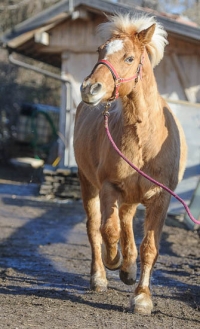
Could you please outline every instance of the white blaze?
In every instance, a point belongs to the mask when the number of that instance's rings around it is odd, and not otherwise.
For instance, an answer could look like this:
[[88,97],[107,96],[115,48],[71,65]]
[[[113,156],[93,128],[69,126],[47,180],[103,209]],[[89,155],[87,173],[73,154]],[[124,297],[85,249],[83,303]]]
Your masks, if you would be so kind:
[[107,44],[106,47],[106,55],[110,55],[122,49],[123,47],[123,41],[119,39],[115,40],[114,40]]

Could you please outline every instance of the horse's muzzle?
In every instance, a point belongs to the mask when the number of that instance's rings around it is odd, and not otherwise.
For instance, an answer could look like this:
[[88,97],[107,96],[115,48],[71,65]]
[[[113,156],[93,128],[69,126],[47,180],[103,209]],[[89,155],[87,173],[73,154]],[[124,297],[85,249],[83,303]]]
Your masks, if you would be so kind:
[[97,82],[93,84],[89,83],[88,81],[84,81],[81,86],[80,90],[81,92],[81,96],[83,101],[88,104],[98,104],[101,100],[104,95],[105,94],[101,91],[103,90],[102,85],[101,83]]

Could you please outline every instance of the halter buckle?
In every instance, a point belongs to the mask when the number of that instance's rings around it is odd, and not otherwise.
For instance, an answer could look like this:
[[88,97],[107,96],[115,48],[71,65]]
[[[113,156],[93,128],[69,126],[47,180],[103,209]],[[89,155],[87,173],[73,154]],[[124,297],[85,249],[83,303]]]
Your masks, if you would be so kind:
[[123,79],[122,78],[118,78],[116,79],[115,80],[115,85],[116,87],[120,85]]
[[110,115],[109,110],[111,106],[111,102],[107,102],[104,107],[104,111],[102,113],[103,115],[108,117]]

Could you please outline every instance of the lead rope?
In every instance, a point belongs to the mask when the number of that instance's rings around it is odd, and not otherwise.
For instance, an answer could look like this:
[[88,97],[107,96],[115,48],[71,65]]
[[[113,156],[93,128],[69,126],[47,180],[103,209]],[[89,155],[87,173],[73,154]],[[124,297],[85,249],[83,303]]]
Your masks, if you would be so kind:
[[146,174],[129,161],[124,155],[118,148],[113,140],[113,139],[110,133],[108,125],[108,120],[109,114],[108,110],[110,106],[110,103],[109,103],[107,104],[106,104],[104,112],[103,110],[104,120],[104,124],[106,131],[108,137],[113,147],[118,154],[136,171],[141,175],[153,183],[165,190],[169,193],[180,202],[181,202],[185,209],[188,215],[192,221],[196,224],[200,225],[200,221],[196,220],[192,215],[189,209],[189,208],[183,200],[175,193],[167,187],[161,183],[155,180],[151,177]]

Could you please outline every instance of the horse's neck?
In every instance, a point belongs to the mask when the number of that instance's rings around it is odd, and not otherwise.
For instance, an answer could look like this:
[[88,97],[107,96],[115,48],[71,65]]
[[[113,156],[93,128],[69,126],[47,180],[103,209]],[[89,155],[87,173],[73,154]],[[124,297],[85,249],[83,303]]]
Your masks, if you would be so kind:
[[[122,151],[127,152],[127,145],[131,145],[131,149],[134,149],[138,157],[138,165],[143,165],[145,160],[149,156],[155,157],[163,142],[167,135],[167,131],[166,131],[164,114],[162,108],[163,106],[161,97],[157,89],[157,85],[154,77],[152,73],[152,77],[148,76],[144,77],[142,81],[138,81],[138,84],[132,93],[122,99],[123,108],[122,113],[123,118],[122,123],[123,127],[121,136],[122,140],[122,145],[125,145],[125,148],[122,147]],[[149,152],[149,148],[151,148],[151,153]]]
[[125,125],[130,125],[140,123],[143,125],[147,125],[156,118],[157,121],[162,118],[162,111],[159,111],[159,107],[161,103],[161,97],[158,92],[157,85],[154,75],[153,71],[149,74],[144,73],[143,79],[138,81],[136,86],[132,92],[127,96],[122,99],[123,109],[123,121]]

